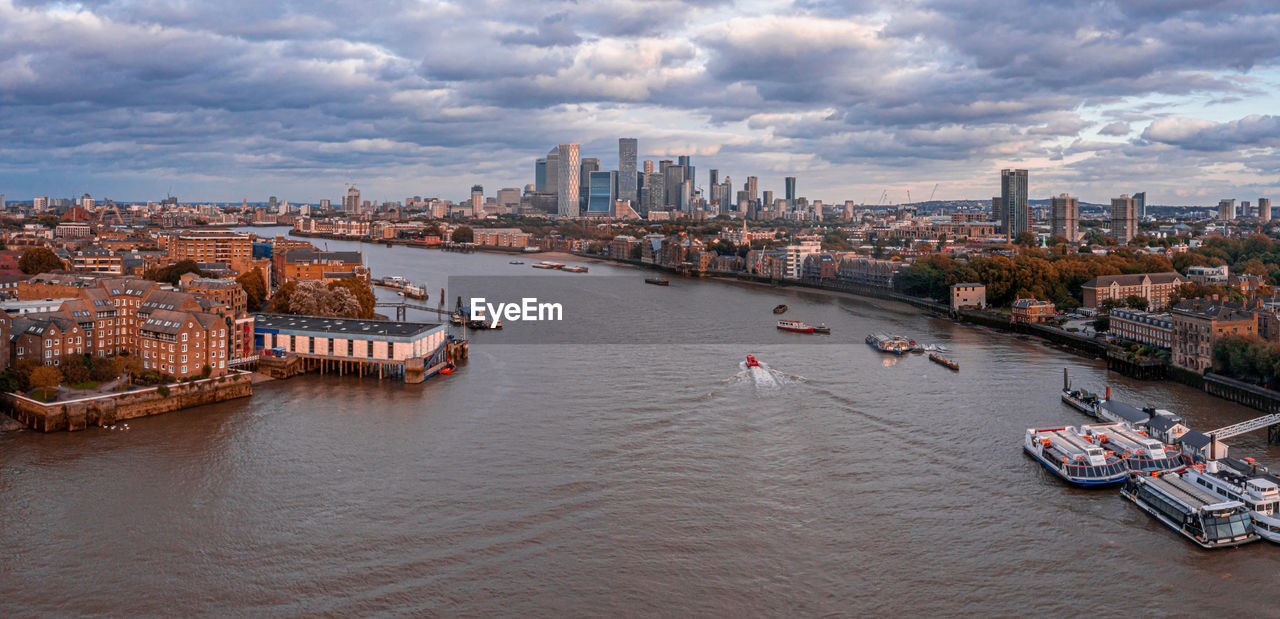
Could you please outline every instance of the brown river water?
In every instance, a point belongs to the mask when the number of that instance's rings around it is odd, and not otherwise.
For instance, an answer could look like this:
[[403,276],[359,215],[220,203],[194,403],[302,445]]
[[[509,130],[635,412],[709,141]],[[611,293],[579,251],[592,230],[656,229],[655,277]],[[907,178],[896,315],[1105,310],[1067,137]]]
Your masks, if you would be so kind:
[[[675,278],[669,288],[643,285],[644,270],[593,263],[589,275],[546,275],[601,279],[565,306],[584,318],[582,342],[504,345],[504,336],[530,342],[531,323],[473,335],[472,357],[457,374],[418,385],[319,374],[259,384],[253,397],[130,422],[129,428],[43,435],[25,431],[0,433],[0,615],[656,615],[700,616],[925,615],[1277,615],[1280,549],[1263,542],[1232,550],[1202,551],[1109,490],[1076,490],[1059,483],[1019,450],[1024,429],[1088,422],[1058,400],[1063,367],[1086,389],[1111,385],[1117,399],[1169,408],[1203,431],[1257,414],[1182,385],[1128,380],[1089,360],[1025,339],[924,315],[911,307],[884,301]],[[535,294],[543,284],[505,255],[467,255],[329,241],[330,249],[359,247],[376,274],[427,282],[433,300],[448,275],[521,275]],[[962,369],[954,373],[918,355],[890,358],[863,344],[865,333],[880,329],[947,346]],[[788,303],[787,317],[826,323],[834,332],[824,339],[776,332],[770,307]],[[1258,433],[1229,440],[1234,454],[1276,464],[1280,451]],[[745,353],[757,355],[771,371],[747,372],[740,364]],[[613,337],[592,339],[603,322]]]

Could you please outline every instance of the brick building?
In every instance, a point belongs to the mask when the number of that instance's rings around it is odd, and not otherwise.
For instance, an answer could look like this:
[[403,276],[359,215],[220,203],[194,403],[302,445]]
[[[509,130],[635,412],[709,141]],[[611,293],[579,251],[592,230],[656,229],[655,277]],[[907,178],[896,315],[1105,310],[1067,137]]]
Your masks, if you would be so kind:
[[1213,347],[1220,338],[1236,335],[1256,335],[1257,321],[1253,313],[1226,304],[1215,295],[1214,297],[1182,301],[1171,310],[1173,328],[1172,341],[1172,362],[1177,367],[1199,373],[1212,369]]
[[1108,300],[1123,302],[1130,296],[1137,296],[1147,300],[1149,309],[1158,310],[1167,307],[1170,295],[1180,286],[1191,281],[1175,272],[1099,276],[1083,284],[1083,306],[1096,309]]

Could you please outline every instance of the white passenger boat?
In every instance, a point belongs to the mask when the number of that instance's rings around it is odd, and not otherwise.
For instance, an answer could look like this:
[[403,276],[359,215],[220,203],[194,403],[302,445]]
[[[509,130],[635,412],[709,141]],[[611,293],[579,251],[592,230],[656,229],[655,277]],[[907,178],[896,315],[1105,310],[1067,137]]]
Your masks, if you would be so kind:
[[1200,546],[1207,549],[1237,546],[1259,540],[1244,502],[1224,497],[1184,480],[1177,473],[1155,477],[1133,473],[1129,475],[1121,491],[1122,495],[1135,503],[1150,515]]
[[892,335],[879,332],[866,335],[865,342],[880,351],[900,355],[902,355],[912,351],[913,344],[910,340],[898,335]]
[[1256,534],[1270,542],[1280,543],[1280,486],[1274,481],[1265,477],[1252,477],[1214,461],[1203,464],[1197,464],[1181,476],[1184,480],[1196,484],[1213,493],[1229,499],[1242,502],[1252,518]]
[[1024,451],[1042,465],[1045,469],[1067,482],[1080,487],[1093,487],[1119,484],[1124,482],[1127,472],[1124,464],[1116,454],[1096,445],[1082,437],[1076,428],[1067,426],[1053,429],[1027,429],[1024,441]]
[[1128,470],[1142,474],[1160,474],[1186,471],[1188,462],[1182,455],[1160,441],[1148,436],[1143,432],[1136,430],[1121,422],[1111,422],[1099,424],[1083,425],[1079,429],[1082,437],[1104,448],[1115,452],[1124,462]]

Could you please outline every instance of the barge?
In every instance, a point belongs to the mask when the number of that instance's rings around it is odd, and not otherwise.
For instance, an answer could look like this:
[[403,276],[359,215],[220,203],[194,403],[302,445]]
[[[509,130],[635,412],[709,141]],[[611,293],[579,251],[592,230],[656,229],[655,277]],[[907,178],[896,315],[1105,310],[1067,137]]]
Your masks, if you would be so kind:
[[959,367],[957,363],[936,353],[931,353],[927,356],[931,361],[954,371],[958,371]]

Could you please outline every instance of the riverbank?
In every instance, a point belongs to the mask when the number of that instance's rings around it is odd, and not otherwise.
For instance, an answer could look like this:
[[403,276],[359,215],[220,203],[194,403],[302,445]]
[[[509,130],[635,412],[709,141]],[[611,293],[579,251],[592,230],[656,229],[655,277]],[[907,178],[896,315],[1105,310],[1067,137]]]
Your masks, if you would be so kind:
[[252,380],[249,372],[238,372],[221,377],[140,389],[127,392],[43,403],[21,395],[10,393],[0,395],[13,417],[26,427],[40,432],[69,431],[83,430],[90,426],[106,427],[124,420],[161,414],[253,395]]

